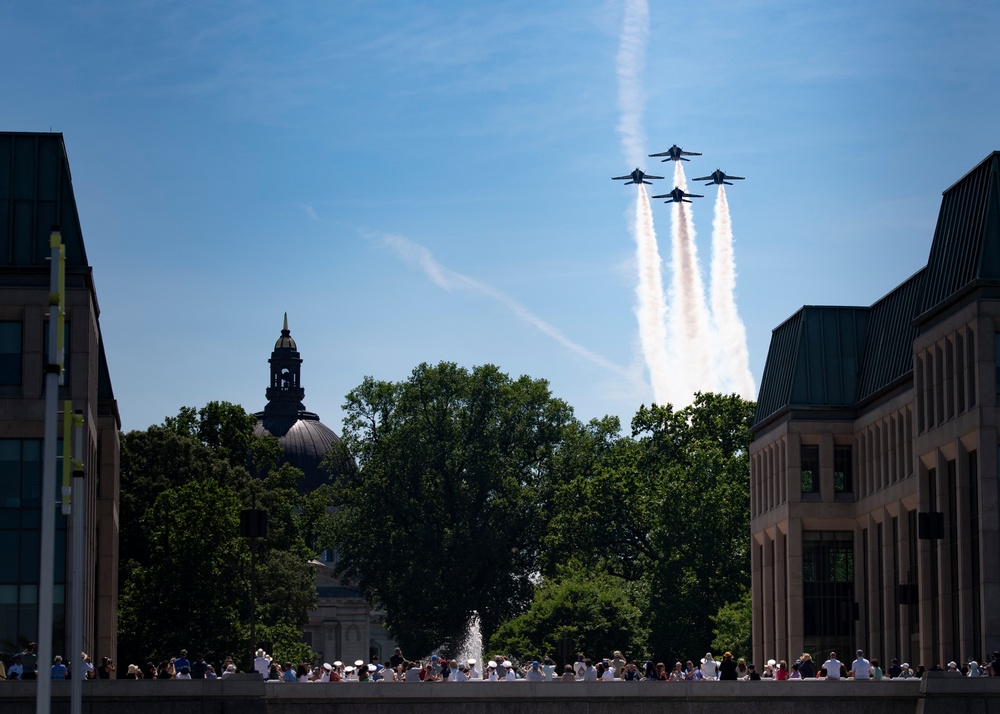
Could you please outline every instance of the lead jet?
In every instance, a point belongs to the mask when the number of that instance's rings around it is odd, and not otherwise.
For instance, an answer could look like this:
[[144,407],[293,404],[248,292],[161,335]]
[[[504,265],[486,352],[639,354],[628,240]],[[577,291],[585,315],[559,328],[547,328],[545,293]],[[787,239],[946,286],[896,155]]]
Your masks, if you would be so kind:
[[699,156],[703,154],[696,152],[689,152],[685,151],[680,147],[675,144],[665,152],[650,154],[649,157],[668,157],[661,160],[664,162],[669,161],[677,161],[681,160],[686,161],[690,161],[684,156]]
[[703,197],[703,195],[692,194],[688,194],[676,187],[671,192],[661,195],[651,197],[653,198],[667,198],[666,203],[681,203],[683,202],[692,203],[688,198],[699,197]]
[[725,179],[736,180],[744,180],[744,177],[729,176],[720,169],[718,169],[708,176],[692,179],[694,181],[707,181],[706,186],[714,184],[721,185],[734,185]]
[[627,175],[618,177],[613,177],[613,180],[619,180],[632,179],[625,182],[625,185],[632,184],[644,184],[651,185],[651,182],[643,179],[662,179],[665,177],[646,174],[637,167],[634,171]]

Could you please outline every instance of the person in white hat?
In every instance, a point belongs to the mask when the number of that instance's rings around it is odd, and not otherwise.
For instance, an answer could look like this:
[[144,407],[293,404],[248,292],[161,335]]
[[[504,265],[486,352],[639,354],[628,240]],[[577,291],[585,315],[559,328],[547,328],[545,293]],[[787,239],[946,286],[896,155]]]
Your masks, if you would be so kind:
[[705,656],[701,661],[701,669],[704,680],[714,680],[718,679],[718,663],[715,661],[711,652],[707,652]]
[[482,679],[482,675],[476,668],[477,661],[474,657],[467,660],[467,664],[469,669],[468,674],[470,680],[477,680]]
[[515,670],[511,661],[507,660],[503,661],[503,666],[506,670],[505,675],[505,680],[509,682],[514,681],[518,678]]
[[262,678],[267,679],[268,677],[268,673],[272,660],[263,649],[257,649],[254,661],[254,670],[261,674]]
[[499,680],[498,671],[497,673],[498,666],[495,661],[491,660],[488,664],[488,680],[494,682]]

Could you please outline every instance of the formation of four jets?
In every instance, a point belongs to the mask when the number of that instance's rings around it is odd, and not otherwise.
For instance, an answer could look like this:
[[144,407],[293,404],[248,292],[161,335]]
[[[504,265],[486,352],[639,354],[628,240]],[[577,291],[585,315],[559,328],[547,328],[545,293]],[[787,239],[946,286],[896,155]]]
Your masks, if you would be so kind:
[[[690,161],[684,156],[699,156],[703,154],[696,152],[687,152],[675,144],[666,151],[648,155],[652,157],[665,157],[661,161]],[[706,185],[734,185],[728,180],[744,180],[744,177],[730,176],[724,173],[720,168],[708,176],[691,179],[695,181],[707,181]],[[653,185],[647,179],[663,179],[664,177],[647,174],[637,168],[628,175],[613,178],[613,180],[626,180],[626,184],[642,184]],[[704,195],[689,194],[676,187],[667,194],[652,196],[652,198],[665,198],[667,204],[672,202],[679,203],[683,202],[692,203],[688,198],[701,197]]]

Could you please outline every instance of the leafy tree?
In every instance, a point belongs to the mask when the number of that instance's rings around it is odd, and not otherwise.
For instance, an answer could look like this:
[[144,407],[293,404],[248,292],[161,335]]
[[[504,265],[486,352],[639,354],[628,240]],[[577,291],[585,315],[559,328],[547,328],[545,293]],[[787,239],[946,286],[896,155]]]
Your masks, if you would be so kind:
[[[312,656],[302,641],[302,627],[316,600],[314,572],[308,562],[315,554],[305,540],[316,526],[302,516],[306,500],[295,488],[303,474],[286,464],[279,469],[280,447],[273,437],[259,439],[252,434],[256,419],[237,405],[213,401],[200,410],[187,407],[161,425],[121,436],[120,559],[120,608],[119,645],[122,654],[134,660],[164,657],[181,648],[232,655],[245,667],[249,664],[250,585],[251,579],[248,543],[239,537],[239,510],[254,507],[269,511],[268,536],[256,544],[257,642],[270,641],[274,655],[299,662]],[[241,566],[235,569],[219,566],[220,558]],[[256,479],[247,472],[248,457],[254,462]],[[189,573],[198,579],[196,585],[188,582]],[[195,565],[180,567],[190,559]]]
[[734,653],[749,654],[752,650],[752,611],[751,592],[750,588],[745,588],[739,599],[733,602],[723,605],[713,618],[715,638],[712,643],[712,651],[730,651]]
[[631,660],[645,659],[645,643],[647,635],[641,604],[645,599],[639,586],[614,576],[577,567],[561,568],[558,576],[546,580],[537,587],[532,604],[526,612],[502,624],[489,641],[490,651],[507,654],[522,660],[550,656],[560,661],[581,651],[593,657],[610,657],[615,650],[622,650]]
[[478,612],[486,637],[530,601],[549,509],[555,457],[567,426],[573,422],[570,406],[552,396],[546,382],[523,376],[515,381],[490,364],[469,371],[449,362],[418,366],[406,382],[392,383],[368,378],[347,396],[344,443],[359,467],[337,477],[334,540],[340,557],[339,572],[358,583],[368,597],[386,607],[388,627],[403,647],[412,652],[424,652],[459,641],[473,612]]
[[247,549],[238,539],[240,504],[235,494],[217,483],[206,480],[191,482],[163,491],[140,520],[148,557],[133,565],[122,594],[119,634],[120,647],[125,653],[164,657],[194,643],[205,652],[221,656],[246,650],[246,624],[243,615],[245,595],[249,588],[249,566]]
[[592,567],[642,585],[649,598],[642,604],[650,629],[649,648],[660,659],[705,651],[713,639],[713,617],[723,605],[737,600],[748,583],[750,549],[748,447],[753,404],[733,395],[698,394],[693,405],[675,412],[670,406],[641,407],[632,423],[632,437],[618,435],[613,420],[596,421],[574,432],[563,455],[566,478],[555,490],[556,511],[546,536],[545,572],[550,574],[569,559],[578,558]]
[[649,536],[658,556],[650,570],[650,598],[651,648],[658,653],[699,653],[712,641],[713,616],[722,605],[737,600],[748,584],[750,568],[749,460],[749,427],[755,405],[734,395],[697,394],[693,405],[674,413],[670,407],[641,409],[633,421],[633,433],[639,437],[642,469],[655,475],[659,484],[658,505],[661,515]]

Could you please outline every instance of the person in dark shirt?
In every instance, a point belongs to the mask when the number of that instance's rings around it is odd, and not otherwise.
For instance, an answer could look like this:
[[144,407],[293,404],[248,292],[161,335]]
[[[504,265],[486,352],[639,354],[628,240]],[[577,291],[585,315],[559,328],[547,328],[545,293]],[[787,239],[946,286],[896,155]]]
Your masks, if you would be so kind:
[[748,671],[748,677],[749,681],[761,681],[761,676],[756,670],[754,664],[751,663],[747,665]]
[[890,679],[898,677],[901,673],[902,669],[897,658],[893,658],[891,661],[891,664],[886,673]]
[[393,655],[390,657],[389,662],[391,668],[398,671],[399,666],[404,663],[405,660],[401,653],[401,649],[397,647],[394,651]]
[[202,653],[198,653],[196,656],[196,660],[191,666],[191,675],[192,679],[204,679],[208,665]]
[[737,664],[733,659],[731,653],[728,651],[724,653],[722,661],[719,664],[719,681],[737,681]]

